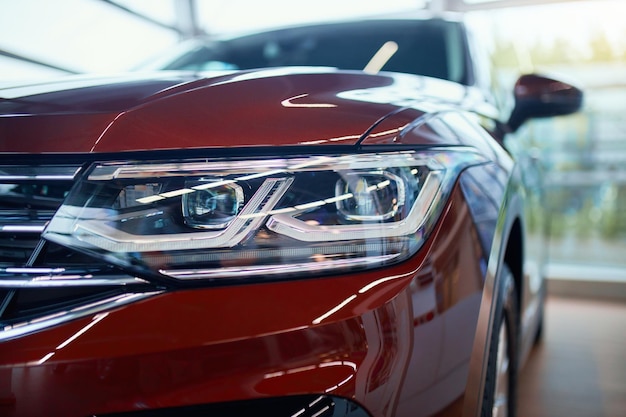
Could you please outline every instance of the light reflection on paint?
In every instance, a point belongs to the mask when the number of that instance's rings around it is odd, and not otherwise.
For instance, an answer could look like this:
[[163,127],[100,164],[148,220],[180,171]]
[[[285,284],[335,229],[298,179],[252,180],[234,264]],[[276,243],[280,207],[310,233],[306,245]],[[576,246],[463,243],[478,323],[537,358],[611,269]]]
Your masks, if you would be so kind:
[[357,367],[356,363],[349,361],[333,361],[329,362],[325,362],[320,364],[304,366],[302,367],[294,368],[284,371],[279,371],[265,374],[263,379],[268,379],[309,371],[317,369],[333,367],[348,367],[355,371],[356,371]]
[[338,311],[357,297],[357,296],[353,294],[341,303],[330,310],[321,316],[317,318],[312,321],[312,324],[319,324],[324,320],[332,315]]
[[294,103],[294,100],[296,100],[310,96],[306,93],[291,97],[282,101],[281,104],[283,107],[290,108],[334,108],[338,105],[327,103]]
[[56,347],[54,352],[50,352],[37,361],[31,362],[27,364],[31,365],[41,365],[47,361],[54,356],[56,352],[66,347],[102,320],[107,317],[109,313],[103,313],[101,314],[97,314],[93,317],[91,322],[86,325],[79,330]]

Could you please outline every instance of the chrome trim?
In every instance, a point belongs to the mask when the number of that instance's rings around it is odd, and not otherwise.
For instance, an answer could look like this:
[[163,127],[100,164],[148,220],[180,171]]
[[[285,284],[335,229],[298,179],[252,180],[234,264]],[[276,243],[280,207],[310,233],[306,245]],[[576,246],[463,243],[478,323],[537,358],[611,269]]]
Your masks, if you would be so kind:
[[146,293],[131,293],[118,295],[93,303],[83,306],[77,307],[71,310],[57,313],[20,323],[6,326],[0,330],[0,342],[24,336],[72,320],[74,320],[101,312],[107,310],[119,307],[157,295],[161,294],[165,291],[155,291]]
[[234,278],[247,277],[251,275],[275,275],[293,273],[300,273],[303,269],[315,272],[319,272],[333,269],[374,264],[381,264],[392,260],[400,256],[399,252],[394,254],[341,260],[299,263],[286,265],[265,265],[197,270],[160,270],[159,272],[170,277],[182,280],[207,279],[216,278]]
[[[83,286],[118,286],[142,284],[147,284],[148,281],[136,277],[121,275],[112,275],[106,274],[100,275],[96,275],[89,273],[74,273],[63,268],[19,268],[12,267],[8,268],[0,268],[0,288],[39,288],[60,287]],[[15,275],[27,275],[21,277]]]
[[74,165],[70,166],[65,165],[57,166],[52,165],[46,166],[13,166],[9,165],[0,167],[0,181],[6,182],[15,181],[72,181],[81,170],[83,167]]
[[41,225],[0,225],[0,233],[42,233],[45,228],[46,224],[45,223]]

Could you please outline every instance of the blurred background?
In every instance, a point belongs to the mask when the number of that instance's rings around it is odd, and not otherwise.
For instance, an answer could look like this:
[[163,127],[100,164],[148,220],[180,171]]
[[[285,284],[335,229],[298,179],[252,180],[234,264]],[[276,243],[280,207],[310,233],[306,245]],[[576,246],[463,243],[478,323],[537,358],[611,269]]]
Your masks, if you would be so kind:
[[124,72],[140,67],[187,38],[217,36],[275,26],[404,12],[421,8],[461,12],[492,58],[492,78],[500,93],[499,100],[508,103],[515,78],[522,73],[539,72],[572,82],[586,90],[584,110],[576,115],[529,122],[507,142],[512,153],[528,153],[544,167],[548,207],[539,207],[537,212],[549,216],[550,239],[548,276],[555,287],[561,285],[574,291],[595,292],[604,297],[626,299],[626,130],[626,1],[614,0],[262,0],[0,0],[0,87],[66,76],[71,74]]

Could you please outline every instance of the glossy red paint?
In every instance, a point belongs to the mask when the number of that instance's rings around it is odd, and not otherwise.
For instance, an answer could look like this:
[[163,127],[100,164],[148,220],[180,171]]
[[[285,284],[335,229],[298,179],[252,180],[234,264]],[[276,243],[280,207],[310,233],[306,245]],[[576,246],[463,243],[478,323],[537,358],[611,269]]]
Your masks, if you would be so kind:
[[[517,359],[524,360],[540,324],[543,289],[541,236],[530,237],[523,198],[541,205],[541,183],[528,161],[517,166],[501,145],[505,135],[529,118],[571,113],[581,106],[582,93],[569,85],[537,76],[522,76],[515,89],[516,105],[508,122],[498,120],[505,109],[498,109],[473,39],[459,20],[411,18],[339,23],[272,32],[206,45],[182,62],[246,68],[302,63],[302,57],[316,50],[308,66],[205,73],[169,72],[100,78],[82,77],[0,90],[0,254],[12,257],[0,261],[0,416],[87,416],[119,412],[165,412],[167,407],[200,406],[195,415],[240,413],[206,412],[228,406],[245,407],[269,400],[258,414],[271,415],[279,401],[284,415],[322,415],[309,407],[311,398],[330,404],[327,414],[350,416],[357,405],[374,417],[476,416],[494,404],[492,381],[500,328],[506,317],[509,330],[509,379],[515,381]],[[231,249],[247,256],[250,249],[279,247],[290,238],[298,252],[298,239],[271,228],[281,210],[305,210],[350,199],[360,212],[364,192],[375,191],[388,211],[376,214],[386,233],[409,218],[395,211],[405,186],[423,195],[413,206],[424,220],[415,233],[428,235],[416,253],[396,264],[377,254],[397,236],[384,236],[369,253],[370,234],[378,233],[374,220],[352,217],[339,207],[305,213],[299,218],[316,223],[315,215],[327,216],[341,234],[365,221],[362,238],[344,235],[336,260],[331,252],[319,271],[351,271],[314,277],[292,272],[300,265],[310,265],[317,253],[273,276],[284,252],[249,268],[223,267]],[[185,195],[214,188],[222,190],[218,197],[207,191],[207,202],[225,197],[235,204],[211,214],[246,223],[251,217],[245,206],[263,221],[217,251],[193,248],[188,255],[161,235],[188,231]],[[368,172],[352,166],[326,182],[328,196],[307,190],[320,178],[314,168],[304,165],[241,176],[212,169],[219,158],[277,158],[335,153],[347,156],[346,165],[409,151],[427,158],[435,148],[438,155],[415,163],[415,169],[367,162]],[[147,228],[147,238],[176,257],[178,271],[196,273],[198,281],[178,280],[167,271],[143,267],[124,245],[91,245],[89,234],[76,233],[79,227],[90,227],[90,214],[111,213],[127,224],[115,232]],[[375,32],[385,42],[401,34],[400,48],[384,70],[376,76],[359,71],[379,46],[378,39],[353,57],[352,48],[369,42],[340,42],[328,33],[367,38]],[[284,187],[276,210],[247,203],[243,186],[252,191],[263,176],[279,176],[283,183],[300,181],[305,170],[305,187]],[[128,178],[83,175],[95,161],[105,171],[120,162],[137,171]],[[204,158],[211,160],[211,179],[173,167],[180,161],[202,164]],[[287,41],[282,59],[265,56],[268,36]],[[444,176],[443,187],[435,192],[425,184],[436,177]],[[355,175],[356,182],[338,191],[341,176]],[[294,412],[284,401],[295,395],[302,410]],[[250,46],[265,59],[248,61]],[[263,274],[252,284],[252,275],[235,284],[242,274]],[[546,230],[534,211],[535,231]],[[143,167],[155,162],[159,170],[147,173]],[[194,202],[203,214],[215,208]],[[318,240],[305,247],[330,248]],[[267,276],[286,277],[281,281],[261,281]],[[421,176],[423,165],[432,170],[427,178]],[[231,280],[214,285],[218,275]],[[504,411],[513,414],[514,401]]]
[[[352,145],[363,139],[370,128],[374,129],[368,137],[368,143],[382,143],[388,135],[401,130],[407,123],[417,120],[428,110],[445,109],[462,101],[465,89],[442,81],[420,81],[398,75],[376,75],[336,73],[302,73],[272,70],[262,70],[233,75],[189,81],[188,77],[170,78],[171,87],[163,89],[167,84],[159,78],[154,81],[152,94],[144,82],[120,80],[118,87],[133,97],[112,98],[104,104],[100,103],[100,86],[85,85],[75,93],[85,96],[80,103],[57,103],[61,99],[51,92],[18,99],[20,106],[15,105],[19,117],[0,116],[0,152],[45,153],[75,153],[223,147],[226,143],[231,147],[323,144],[330,145]],[[446,143],[450,139],[435,134],[418,138],[424,144]],[[425,104],[435,93],[441,96],[437,104]],[[398,109],[402,112],[386,117]]]
[[41,415],[73,417],[100,413],[313,392],[325,392],[352,398],[376,415],[410,416],[419,408],[426,415],[442,411],[463,396],[483,282],[477,260],[483,256],[476,233],[459,188],[455,189],[436,230],[419,253],[407,263],[366,273],[315,279],[172,292],[0,344],[0,378],[10,378],[16,406],[0,408],[0,414],[10,416]]
[[395,108],[387,104],[373,105],[339,99],[335,93],[338,85],[344,88],[367,88],[391,84],[394,80],[388,77],[348,76],[344,74],[334,74],[323,76],[319,74],[299,74],[277,77],[271,70],[269,76],[259,73],[251,73],[228,80],[221,79],[210,85],[185,91],[156,100],[128,111],[119,117],[98,140],[92,151],[99,152],[144,149],[155,149],[221,147],[225,144],[232,146],[266,146],[307,144],[313,141],[325,141],[329,144],[354,144],[372,124]]
[[58,153],[69,152],[88,152],[95,145],[95,139],[104,131],[116,114],[103,113],[99,114],[79,115],[73,114],[63,115],[26,115],[9,118],[0,118],[0,148],[4,152],[18,153],[52,152]]
[[[496,358],[499,330],[507,317],[510,345],[523,350],[507,352],[510,364],[528,353],[541,319],[543,253],[538,235],[530,238],[524,197],[541,204],[541,184],[530,163],[516,165],[502,146],[504,135],[529,118],[571,113],[580,106],[581,92],[568,85],[536,76],[521,77],[515,90],[516,104],[509,122],[502,122],[480,62],[461,22],[450,19],[378,20],[380,34],[426,29],[414,45],[425,46],[422,73],[416,70],[413,50],[401,49],[405,67],[389,62],[394,73],[364,74],[359,58],[340,71],[326,67],[280,68],[212,73],[170,72],[101,78],[79,77],[56,82],[0,90],[0,253],[12,256],[0,263],[0,416],[82,416],[141,411],[168,412],[163,408],[195,405],[214,410],[233,400],[239,408],[248,400],[268,399],[267,408],[296,394],[306,409],[310,399],[361,407],[374,417],[475,416],[492,407],[494,389],[484,389]],[[399,197],[405,184],[425,197],[411,207],[425,219],[416,232],[428,234],[416,254],[391,265],[379,255],[385,238],[370,257],[368,235],[378,233],[372,219],[352,218],[336,206],[321,214],[344,232],[364,220],[363,238],[340,236],[349,248],[319,270],[339,266],[334,275],[309,277],[292,272],[317,256],[290,265],[283,281],[262,281],[283,258],[276,256],[250,268],[222,268],[232,246],[186,253],[174,245],[155,246],[175,254],[182,272],[197,272],[198,281],[177,280],[166,271],[142,268],[124,247],[94,246],[72,227],[90,227],[90,213],[115,213],[128,229],[148,227],[150,240],[163,244],[162,233],[187,233],[185,195],[217,187],[236,204],[214,214],[247,223],[246,199],[215,169],[215,178],[200,178],[202,169],[190,174],[164,164],[211,159],[211,168],[219,158],[305,156],[338,152],[357,165],[368,157],[352,155],[381,150],[373,161],[392,151],[399,160],[405,151],[428,157],[435,148],[439,154],[422,162],[432,170],[426,180],[417,169],[368,163],[373,172],[351,167],[338,175],[360,175],[347,193],[326,181],[328,196],[308,191],[320,176],[308,165],[235,177],[232,183],[254,181],[270,175],[285,183],[298,181],[306,170],[306,187],[286,187],[276,210],[254,212],[269,219],[234,244],[233,250],[272,247],[293,238],[272,229],[271,218],[281,210],[304,210],[353,198],[358,208],[363,191],[371,192],[370,178],[383,176],[390,181],[375,180],[376,193],[392,184]],[[137,171],[129,177],[88,178],[85,169],[95,161],[105,171],[120,162]],[[453,34],[459,37],[449,59],[433,60],[438,40]],[[337,23],[339,29],[370,36],[373,21]],[[387,232],[408,217],[387,211],[383,220]],[[386,267],[353,269],[353,254],[357,262],[385,262]],[[328,26],[302,28],[307,37],[328,34]],[[443,188],[433,192],[425,183],[441,175],[445,178]],[[237,286],[232,277],[261,273],[254,284],[250,275]],[[143,166],[156,161],[162,171],[146,173]],[[43,230],[49,220],[63,224],[58,230]],[[385,211],[399,202],[383,196]],[[518,344],[514,319],[522,316]],[[216,276],[229,276],[220,286],[210,281]],[[296,42],[308,52],[315,42]],[[322,52],[334,52],[335,38],[330,43]],[[508,376],[514,382],[517,370],[511,365]],[[300,217],[313,222],[318,211]],[[464,63],[448,72],[448,62]],[[515,310],[514,289],[521,296]],[[261,235],[271,240],[244,239]],[[456,165],[468,159],[473,166]],[[288,406],[284,415],[295,415]]]

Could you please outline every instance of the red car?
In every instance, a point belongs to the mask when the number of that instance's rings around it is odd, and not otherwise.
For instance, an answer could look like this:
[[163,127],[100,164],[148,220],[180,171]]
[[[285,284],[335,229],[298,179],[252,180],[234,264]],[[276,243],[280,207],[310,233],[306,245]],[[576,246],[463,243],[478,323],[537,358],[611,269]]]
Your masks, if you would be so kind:
[[339,23],[268,32],[212,44],[202,61],[222,72],[166,72],[103,78],[79,77],[0,90],[0,415],[5,416],[440,416],[513,416],[517,372],[541,329],[543,287],[540,263],[539,219],[530,220],[524,199],[540,199],[541,191],[530,167],[516,164],[501,145],[502,137],[530,118],[572,113],[581,106],[581,90],[537,75],[521,77],[515,87],[516,108],[504,122],[489,92],[488,78],[460,21],[428,18]]

